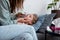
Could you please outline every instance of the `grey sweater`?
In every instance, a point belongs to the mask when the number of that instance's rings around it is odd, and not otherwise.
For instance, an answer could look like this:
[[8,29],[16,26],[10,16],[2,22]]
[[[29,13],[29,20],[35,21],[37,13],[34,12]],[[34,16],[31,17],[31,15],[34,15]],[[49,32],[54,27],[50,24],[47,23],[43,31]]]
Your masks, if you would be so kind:
[[9,0],[0,0],[0,24],[5,25],[15,24],[16,22],[15,21],[11,19],[11,14],[10,7]]

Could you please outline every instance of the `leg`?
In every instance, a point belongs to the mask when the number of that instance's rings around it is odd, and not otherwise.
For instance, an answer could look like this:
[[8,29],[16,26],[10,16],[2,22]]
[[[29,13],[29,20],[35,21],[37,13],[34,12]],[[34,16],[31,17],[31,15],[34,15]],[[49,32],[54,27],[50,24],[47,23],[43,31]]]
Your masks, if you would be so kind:
[[[37,40],[36,34],[34,28],[31,26],[23,24],[15,24],[13,25],[1,26],[0,27],[0,39],[11,39],[23,33],[30,33],[32,35],[33,39],[33,40]],[[1,34],[2,34],[2,35],[1,36]]]
[[32,35],[28,33],[23,33],[25,34],[21,34],[21,35],[14,38],[13,40],[33,40],[33,39]]

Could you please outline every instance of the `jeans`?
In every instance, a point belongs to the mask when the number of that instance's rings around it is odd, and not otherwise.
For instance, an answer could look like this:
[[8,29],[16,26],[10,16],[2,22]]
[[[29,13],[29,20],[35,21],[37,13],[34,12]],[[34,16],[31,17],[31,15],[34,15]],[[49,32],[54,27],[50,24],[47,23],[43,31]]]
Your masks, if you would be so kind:
[[0,40],[38,40],[36,35],[35,30],[32,26],[24,24],[12,24],[12,25],[0,26]]

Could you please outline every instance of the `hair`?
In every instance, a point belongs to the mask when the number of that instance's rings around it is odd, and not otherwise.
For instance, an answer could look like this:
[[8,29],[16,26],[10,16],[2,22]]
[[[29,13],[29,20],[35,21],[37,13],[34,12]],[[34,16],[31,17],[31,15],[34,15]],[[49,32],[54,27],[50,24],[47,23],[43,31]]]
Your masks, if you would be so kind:
[[15,10],[15,8],[19,8],[17,9],[21,8],[22,9],[23,8],[23,4],[24,0],[9,0],[11,9],[12,14]]

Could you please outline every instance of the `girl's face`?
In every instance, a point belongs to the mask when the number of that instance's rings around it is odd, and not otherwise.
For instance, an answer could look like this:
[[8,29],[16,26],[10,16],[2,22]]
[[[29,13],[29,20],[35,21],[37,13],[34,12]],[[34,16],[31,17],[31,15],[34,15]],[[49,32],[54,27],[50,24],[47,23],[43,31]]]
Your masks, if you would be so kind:
[[33,18],[37,18],[32,14],[27,15],[24,19],[26,20],[27,24],[33,25],[31,24],[35,23],[36,20]]

